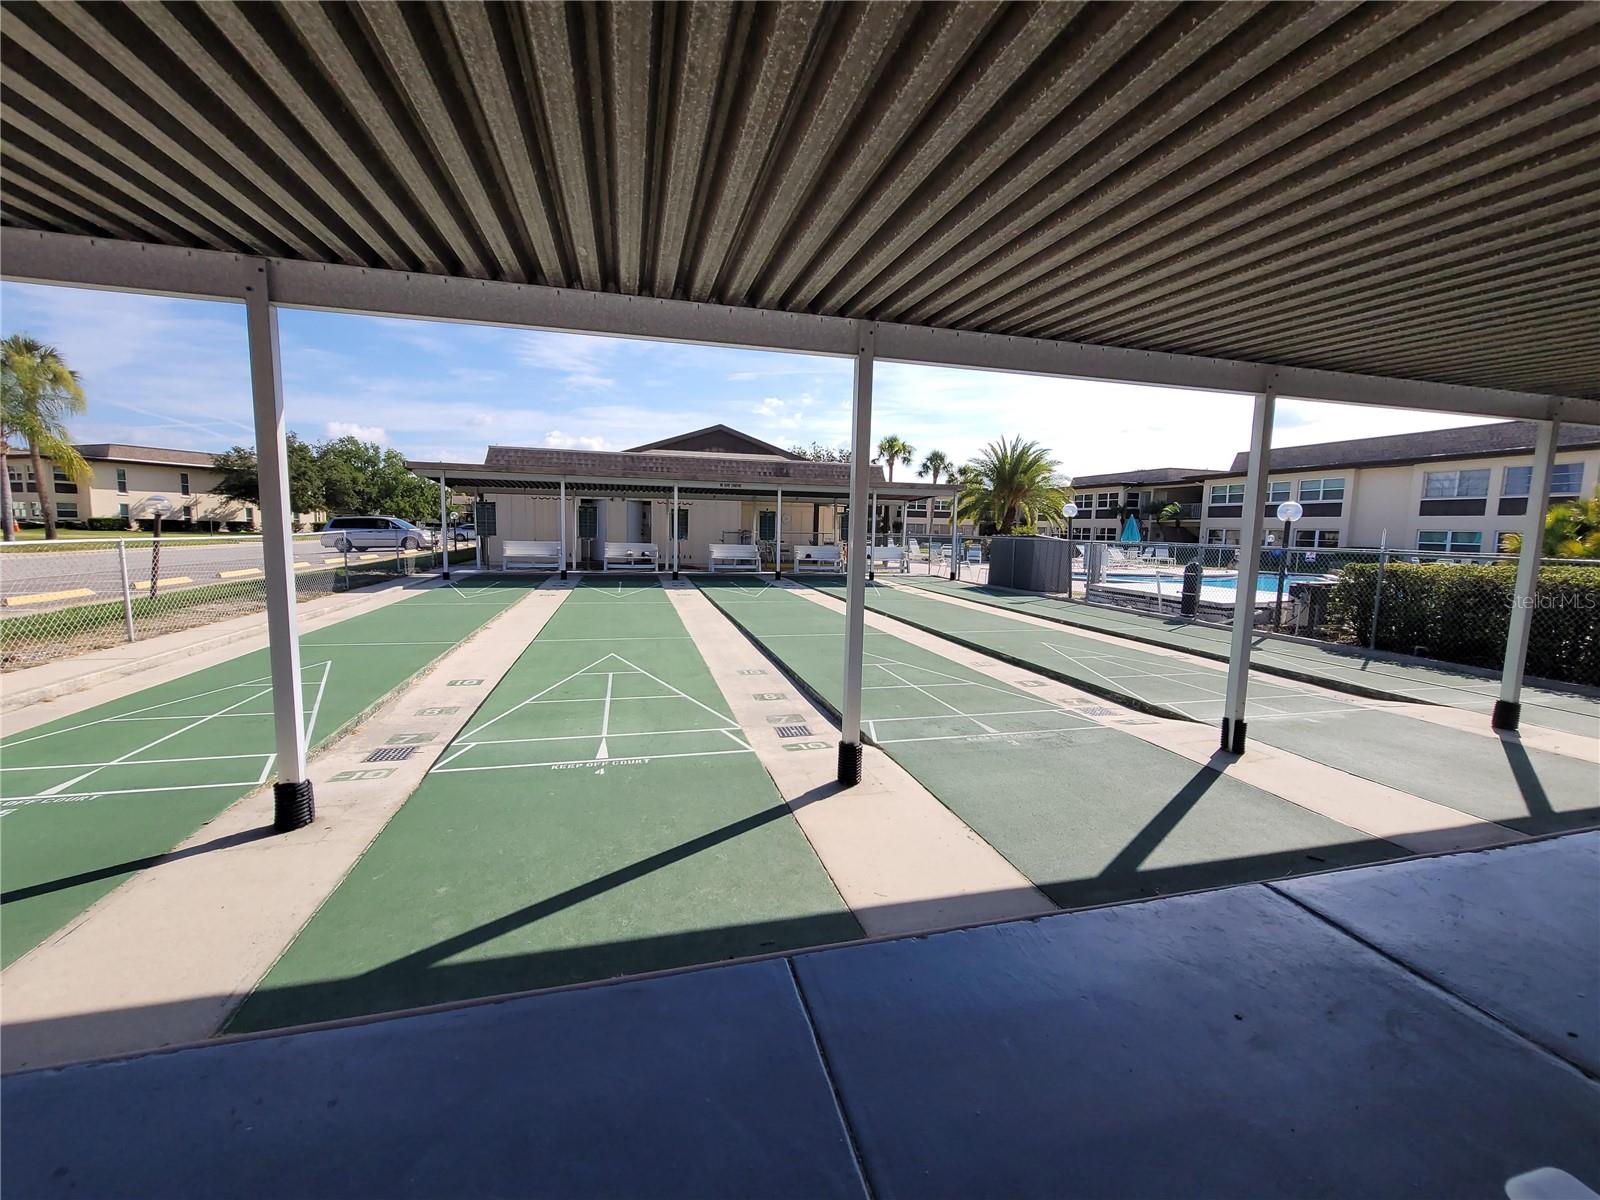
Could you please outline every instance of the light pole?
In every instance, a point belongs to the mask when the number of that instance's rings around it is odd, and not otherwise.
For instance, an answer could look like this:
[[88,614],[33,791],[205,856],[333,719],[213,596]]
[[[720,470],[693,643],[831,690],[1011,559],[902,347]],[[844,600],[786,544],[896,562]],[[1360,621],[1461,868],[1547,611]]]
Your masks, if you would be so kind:
[[1070,601],[1073,596],[1073,559],[1074,555],[1073,542],[1073,522],[1079,511],[1078,506],[1073,502],[1068,502],[1062,509],[1066,522],[1068,549],[1067,580],[1067,597]]
[[1283,538],[1279,553],[1279,564],[1273,625],[1275,630],[1281,626],[1281,613],[1291,541],[1290,537],[1292,524],[1302,516],[1303,510],[1299,503],[1291,500],[1280,504],[1276,511],[1277,518],[1283,522]]

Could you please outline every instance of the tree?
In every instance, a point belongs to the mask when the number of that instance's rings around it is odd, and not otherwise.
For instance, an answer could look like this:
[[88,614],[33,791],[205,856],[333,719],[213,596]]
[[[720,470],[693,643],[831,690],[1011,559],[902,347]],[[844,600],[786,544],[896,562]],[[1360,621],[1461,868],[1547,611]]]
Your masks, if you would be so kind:
[[[1577,500],[1551,507],[1546,516],[1543,539],[1542,554],[1547,557],[1583,559],[1600,558],[1600,487],[1588,500]],[[1521,535],[1513,534],[1505,539],[1507,548],[1512,553],[1520,553],[1522,541]]]
[[[87,403],[77,373],[69,368],[57,350],[26,334],[17,333],[0,342],[0,398],[4,398],[0,419],[0,459],[4,458],[13,436],[21,437],[27,444],[47,539],[57,538],[52,476],[44,474],[43,459],[49,458],[53,467],[77,484],[92,479],[91,469],[71,443],[67,420],[86,411]],[[6,541],[14,537],[8,468],[0,522],[4,524]]]
[[[291,510],[297,513],[319,512],[328,507],[317,450],[291,430],[286,437]],[[260,497],[258,460],[253,448],[236,446],[213,457],[213,464],[223,477],[215,489],[220,494],[236,502],[260,506]]]
[[1176,529],[1180,525],[1182,514],[1182,505],[1176,502],[1169,502],[1162,506],[1155,514],[1154,521],[1156,529],[1159,532],[1163,525],[1170,524]]
[[1062,509],[1071,493],[1055,476],[1059,463],[1038,443],[1021,439],[1020,435],[1009,440],[1003,437],[992,443],[969,465],[972,473],[960,498],[959,516],[963,519],[992,523],[1002,535],[1011,533],[1019,524],[1032,525],[1042,520],[1063,521]]
[[910,466],[915,452],[914,447],[896,435],[887,435],[877,443],[877,457],[874,461],[880,460],[884,463],[887,481],[892,483],[894,466],[898,464]]
[[952,464],[948,457],[942,451],[932,450],[925,456],[917,472],[919,477],[931,477],[932,484],[938,484],[941,474],[948,476],[952,469]]
[[814,441],[809,447],[793,445],[788,448],[788,452],[801,458],[813,461],[839,463],[850,463],[851,451],[845,448],[829,447]]

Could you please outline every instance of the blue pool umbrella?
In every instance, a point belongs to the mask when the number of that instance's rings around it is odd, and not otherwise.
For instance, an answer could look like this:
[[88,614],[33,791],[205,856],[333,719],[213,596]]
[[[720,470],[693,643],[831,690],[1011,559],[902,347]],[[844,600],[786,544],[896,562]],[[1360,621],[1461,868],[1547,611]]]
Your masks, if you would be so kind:
[[1123,543],[1139,543],[1142,539],[1136,519],[1129,515],[1119,539]]

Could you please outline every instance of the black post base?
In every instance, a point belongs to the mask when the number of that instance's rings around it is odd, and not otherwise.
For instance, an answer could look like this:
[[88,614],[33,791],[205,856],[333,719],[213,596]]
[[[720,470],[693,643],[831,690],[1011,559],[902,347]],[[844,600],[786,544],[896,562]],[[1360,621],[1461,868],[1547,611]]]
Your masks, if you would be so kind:
[[274,831],[287,832],[312,824],[315,814],[312,781],[304,780],[297,782],[279,782],[274,785]]
[[671,578],[674,582],[679,580],[679,570],[674,569],[671,574]]
[[1521,702],[1513,701],[1497,700],[1492,711],[1491,725],[1495,730],[1514,731],[1518,729],[1520,718]]
[[838,748],[838,782],[845,787],[852,787],[861,783],[863,771],[863,748],[861,744],[853,744],[841,742]]
[[559,578],[562,581],[566,581],[568,578],[568,571],[564,568],[560,571]]
[[774,575],[775,581],[781,581],[783,577],[781,570],[775,570]]
[[1241,754],[1245,751],[1246,733],[1246,722],[1242,720],[1236,722],[1224,717],[1221,723],[1221,749],[1225,752],[1235,754]]

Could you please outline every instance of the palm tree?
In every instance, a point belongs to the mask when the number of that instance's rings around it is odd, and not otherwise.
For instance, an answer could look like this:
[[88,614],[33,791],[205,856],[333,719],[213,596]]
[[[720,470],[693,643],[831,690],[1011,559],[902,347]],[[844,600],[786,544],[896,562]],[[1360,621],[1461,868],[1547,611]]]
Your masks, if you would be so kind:
[[1063,521],[1062,509],[1071,492],[1057,477],[1058,461],[1050,457],[1049,451],[1033,441],[1025,441],[1019,436],[1008,440],[1003,437],[989,445],[970,465],[972,475],[960,498],[960,517],[976,522],[991,521],[1002,535],[1011,533],[1019,523],[1032,525],[1042,520]]
[[[0,458],[9,450],[11,437],[20,435],[27,443],[47,540],[57,537],[51,478],[44,474],[43,459],[49,457],[53,466],[74,482],[86,482],[92,477],[89,466],[71,444],[66,420],[86,411],[86,400],[76,372],[69,368],[58,351],[21,332],[0,341],[0,401]],[[4,510],[0,517],[7,541],[14,538],[8,471]]]
[[[1600,557],[1600,488],[1587,500],[1577,500],[1551,507],[1546,515],[1542,551],[1545,557],[1591,559]],[[1509,553],[1520,553],[1522,540],[1519,534],[1511,534],[1505,540]]]
[[885,463],[886,481],[892,483],[894,467],[897,463],[908,466],[912,463],[915,448],[896,435],[887,435],[877,443],[877,456]]
[[952,468],[952,464],[947,455],[937,449],[928,453],[924,458],[917,472],[919,477],[931,477],[931,483],[938,484],[941,474],[948,475]]

